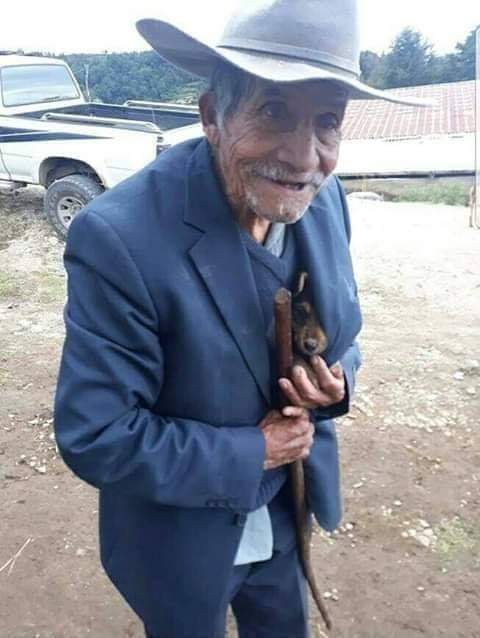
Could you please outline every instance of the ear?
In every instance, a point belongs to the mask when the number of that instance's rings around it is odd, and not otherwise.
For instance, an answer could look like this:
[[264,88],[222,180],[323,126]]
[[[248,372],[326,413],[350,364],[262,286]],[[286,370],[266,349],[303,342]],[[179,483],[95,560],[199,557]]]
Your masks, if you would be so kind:
[[217,146],[219,141],[219,128],[217,123],[216,100],[214,93],[210,91],[207,91],[200,96],[199,101],[199,107],[202,125],[205,135],[212,146]]
[[299,275],[296,292],[295,291],[295,296],[299,295],[304,291],[306,283],[308,277],[308,273],[304,271],[301,271]]

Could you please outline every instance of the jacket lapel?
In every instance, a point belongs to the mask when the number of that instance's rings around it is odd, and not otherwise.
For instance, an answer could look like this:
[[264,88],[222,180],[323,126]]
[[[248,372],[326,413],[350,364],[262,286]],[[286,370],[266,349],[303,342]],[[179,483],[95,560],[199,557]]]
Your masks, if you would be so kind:
[[347,349],[353,342],[361,327],[361,317],[348,243],[343,220],[342,205],[339,199],[332,196],[332,191],[336,186],[332,180],[331,187],[325,186],[317,197],[310,210],[294,227],[294,231],[302,267],[309,273],[313,301],[318,318],[328,338],[328,347],[323,355],[328,365],[332,365],[342,357]]
[[190,250],[190,257],[239,349],[247,366],[257,383],[266,401],[270,405],[270,365],[264,323],[257,291],[247,252],[241,240],[239,230],[215,174],[207,142],[202,141],[195,151],[188,169],[186,201],[184,221],[203,231],[202,236]]

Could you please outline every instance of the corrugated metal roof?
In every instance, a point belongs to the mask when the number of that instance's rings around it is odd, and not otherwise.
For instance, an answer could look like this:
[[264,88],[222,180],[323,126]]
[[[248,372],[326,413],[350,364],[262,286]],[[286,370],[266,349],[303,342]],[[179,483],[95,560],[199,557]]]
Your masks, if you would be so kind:
[[401,105],[379,100],[353,100],[349,102],[342,129],[344,140],[374,139],[420,137],[432,135],[471,133],[475,131],[475,80],[469,81],[393,89],[385,92],[394,95],[433,99],[436,104],[432,107],[414,107]]

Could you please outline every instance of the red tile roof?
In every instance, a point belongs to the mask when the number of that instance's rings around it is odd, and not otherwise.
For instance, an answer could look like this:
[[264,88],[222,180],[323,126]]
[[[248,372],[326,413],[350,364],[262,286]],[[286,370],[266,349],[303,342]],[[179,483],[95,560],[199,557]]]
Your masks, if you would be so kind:
[[471,133],[475,131],[475,80],[459,82],[394,89],[385,92],[394,95],[434,99],[437,104],[433,107],[410,107],[379,100],[353,100],[349,103],[342,128],[344,140],[365,139],[400,138],[447,134]]

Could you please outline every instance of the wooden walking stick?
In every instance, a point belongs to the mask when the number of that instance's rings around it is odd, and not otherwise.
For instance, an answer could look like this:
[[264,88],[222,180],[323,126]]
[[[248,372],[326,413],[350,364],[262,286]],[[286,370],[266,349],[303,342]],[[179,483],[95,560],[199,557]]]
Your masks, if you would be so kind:
[[[308,518],[306,505],[304,472],[303,463],[300,459],[289,465],[289,471],[292,488],[295,512],[297,540],[299,549],[300,560],[305,577],[308,583],[314,600],[327,628],[331,630],[332,624],[318,588],[312,567],[310,547],[311,535],[307,522]],[[278,377],[291,378],[293,362],[291,293],[286,288],[281,288],[276,294],[274,304],[276,353]],[[280,409],[284,407],[289,403],[283,393],[280,397]]]

